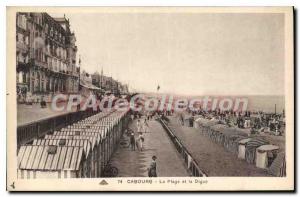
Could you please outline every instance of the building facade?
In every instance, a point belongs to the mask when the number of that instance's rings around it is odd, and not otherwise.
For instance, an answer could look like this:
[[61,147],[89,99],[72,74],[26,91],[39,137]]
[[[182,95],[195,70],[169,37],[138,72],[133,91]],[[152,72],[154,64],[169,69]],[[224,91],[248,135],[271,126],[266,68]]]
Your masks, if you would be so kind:
[[116,95],[123,94],[128,94],[128,87],[126,84],[122,84],[122,83],[116,80],[111,77],[108,77],[103,74],[103,70],[101,70],[101,74],[100,74],[97,72],[91,75],[93,85],[94,85],[108,92],[112,93]]
[[75,34],[71,32],[70,27],[69,20],[64,17],[60,18],[54,18],[46,13],[17,13],[16,18],[16,58],[17,80],[17,93],[19,101],[24,100],[30,96],[36,98],[37,100],[42,97],[58,93],[65,93],[65,94],[78,92],[79,84],[79,79],[80,69],[76,65],[76,58],[77,50]]

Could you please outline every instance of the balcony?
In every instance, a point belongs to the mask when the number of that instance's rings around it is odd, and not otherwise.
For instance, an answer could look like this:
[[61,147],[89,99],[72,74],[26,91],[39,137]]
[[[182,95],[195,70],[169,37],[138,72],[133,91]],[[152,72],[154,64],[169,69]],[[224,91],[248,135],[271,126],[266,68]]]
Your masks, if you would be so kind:
[[16,43],[17,49],[17,53],[18,51],[22,53],[27,53],[29,49],[28,45],[26,43],[22,42],[18,42]]
[[31,59],[30,62],[33,66],[34,65],[44,68],[48,68],[48,64],[45,62],[43,62],[39,60],[35,59]]
[[49,52],[51,51],[47,49],[47,46],[43,51],[43,53],[47,55],[48,56],[52,56],[51,52]]
[[48,68],[48,64],[45,62],[40,61],[39,63],[38,61],[38,65],[39,65],[44,68]]
[[23,58],[17,57],[17,63],[20,64],[28,64],[28,59],[27,58]]

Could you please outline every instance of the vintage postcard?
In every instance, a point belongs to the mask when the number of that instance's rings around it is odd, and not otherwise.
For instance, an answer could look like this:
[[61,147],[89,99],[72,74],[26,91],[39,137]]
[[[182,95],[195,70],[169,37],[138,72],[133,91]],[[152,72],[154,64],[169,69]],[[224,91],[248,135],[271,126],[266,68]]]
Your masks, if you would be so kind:
[[12,191],[252,191],[294,190],[294,114],[293,7],[7,7],[7,190]]

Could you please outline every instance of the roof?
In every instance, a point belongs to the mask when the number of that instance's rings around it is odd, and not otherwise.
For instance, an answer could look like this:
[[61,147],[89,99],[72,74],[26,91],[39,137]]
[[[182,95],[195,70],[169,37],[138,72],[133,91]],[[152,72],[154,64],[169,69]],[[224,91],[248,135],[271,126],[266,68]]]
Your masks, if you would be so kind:
[[263,145],[257,148],[257,150],[265,151],[278,150],[279,148],[279,146],[272,145],[268,144],[269,145]]
[[52,134],[57,135],[64,135],[81,136],[95,136],[97,140],[98,143],[103,139],[105,138],[107,134],[107,130],[105,129],[98,130],[92,129],[87,129],[79,130],[79,129],[76,131],[65,130],[63,131],[56,131]]
[[94,148],[97,144],[97,140],[95,136],[89,135],[80,136],[74,135],[45,135],[44,139],[66,139],[75,140],[73,139],[81,140],[85,139],[90,141],[91,143],[91,147],[93,151]]
[[248,143],[247,141],[246,147],[258,147],[262,145],[268,144],[268,141],[265,140],[261,138],[252,138]]
[[35,139],[32,144],[33,145],[57,145],[55,146],[62,145],[60,144],[64,142],[62,140],[66,141],[65,142],[64,146],[78,146],[83,147],[86,157],[88,157],[88,155],[91,150],[91,142],[89,140],[85,139],[50,139]]
[[86,88],[94,90],[102,90],[102,89],[85,80],[81,79],[80,80],[80,85]]
[[251,138],[245,138],[247,139],[243,139],[239,141],[239,144],[245,144],[250,141],[251,141]]
[[285,140],[285,136],[278,136],[272,135],[265,133],[260,133],[260,136],[263,136],[266,140],[270,142],[270,144],[272,144],[280,147],[280,150],[285,150],[285,144],[286,146]]
[[[38,145],[24,145],[20,147],[18,155],[18,168],[25,170],[51,170],[55,171],[60,170],[79,170],[80,164],[84,156],[84,152],[83,147],[73,146],[60,146]],[[56,150],[50,153],[50,149]]]

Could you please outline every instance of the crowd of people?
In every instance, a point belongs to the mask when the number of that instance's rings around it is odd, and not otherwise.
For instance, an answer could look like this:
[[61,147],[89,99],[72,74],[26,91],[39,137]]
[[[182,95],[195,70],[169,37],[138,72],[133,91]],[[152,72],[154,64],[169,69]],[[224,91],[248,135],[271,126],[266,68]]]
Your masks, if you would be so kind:
[[[148,113],[145,115],[140,114],[142,113],[131,113],[130,117],[132,122],[136,119],[136,125],[132,128],[136,128],[133,130],[128,128],[127,133],[127,135],[129,135],[130,146],[130,150],[133,151],[143,151],[144,149],[144,144],[145,138],[144,134],[150,132],[148,122],[153,118],[154,114]],[[152,160],[150,163],[149,167],[147,168],[149,177],[157,177],[156,162],[157,157],[154,155],[153,157],[152,155]],[[134,134],[137,133],[137,136]]]
[[[214,119],[218,120],[222,123],[232,127],[234,126],[240,128],[250,128],[252,133],[267,131],[276,135],[282,135],[284,132],[285,124],[285,120],[284,111],[281,113],[268,113],[260,111],[255,112],[253,111],[238,112],[230,111],[222,111],[218,110],[212,111],[199,110],[197,111],[188,111],[188,113],[192,115],[191,122],[194,116],[200,116],[207,119]],[[183,117],[181,117],[181,118],[183,122]]]
[[[149,127],[148,122],[150,120],[150,116],[145,117],[147,118],[142,119],[142,116],[140,115],[131,114],[131,119],[133,122],[136,118],[137,119],[136,124],[136,129],[134,132],[131,128],[129,132],[130,140],[130,144],[131,150],[135,151],[136,149],[136,147],[139,151],[143,151],[145,138],[143,134],[148,132],[149,131]],[[136,138],[135,133],[137,133],[138,134]]]

